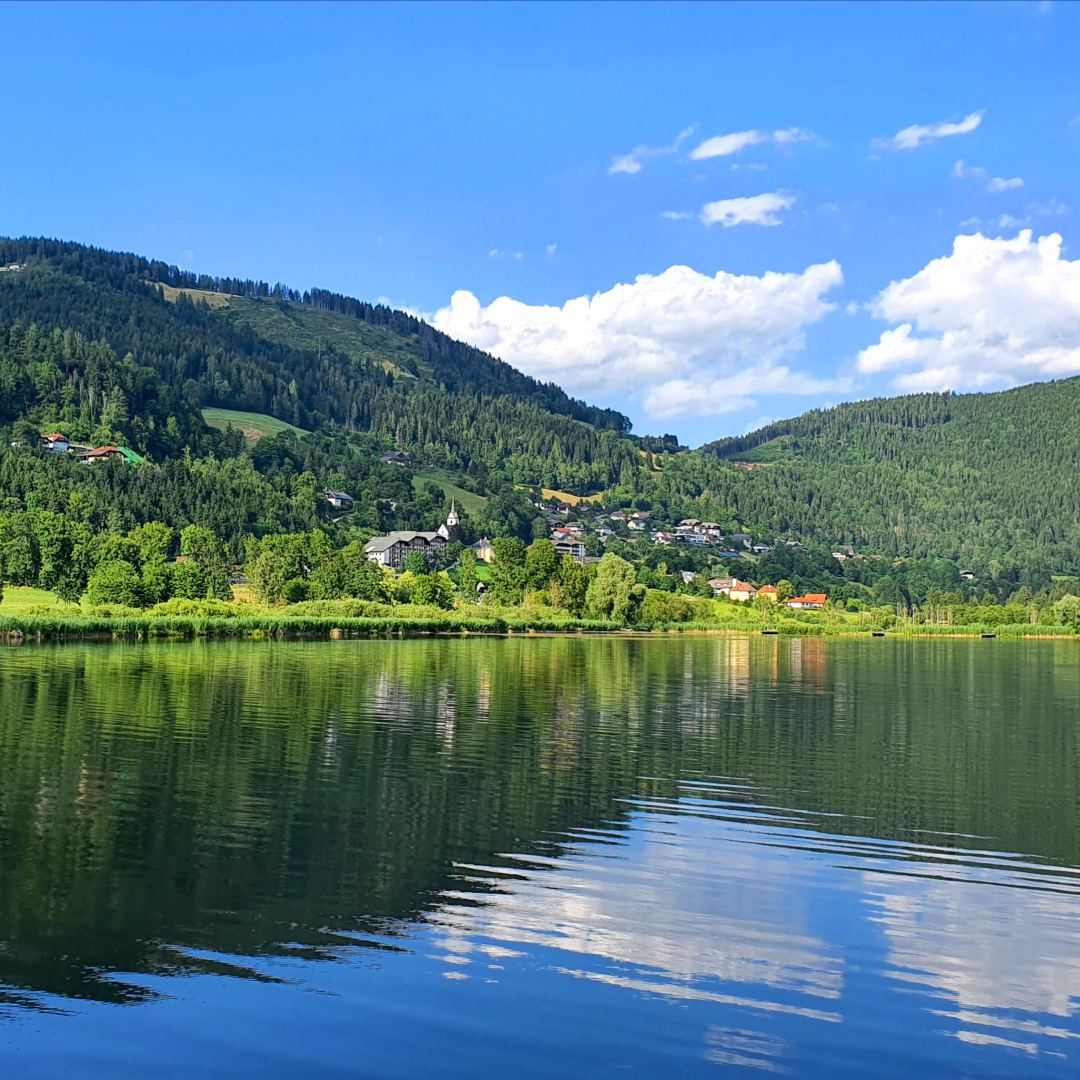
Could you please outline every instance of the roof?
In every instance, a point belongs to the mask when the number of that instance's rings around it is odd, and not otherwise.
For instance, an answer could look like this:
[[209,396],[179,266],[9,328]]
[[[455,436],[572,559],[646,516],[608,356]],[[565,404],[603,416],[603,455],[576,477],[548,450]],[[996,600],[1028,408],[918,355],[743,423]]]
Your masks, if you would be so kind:
[[42,436],[42,439],[46,441],[68,441],[66,436],[60,433],[50,433]]
[[791,604],[803,603],[801,604],[811,604],[809,603],[824,605],[827,601],[827,594],[821,593],[810,593],[800,596],[793,597],[786,603]]
[[329,499],[333,499],[353,501],[352,496],[344,492],[326,489],[323,494]]
[[91,449],[87,456],[103,456],[110,453],[120,453],[120,448],[110,445]]
[[364,552],[378,552],[387,550],[397,543],[410,543],[417,538],[421,538],[429,543],[445,540],[438,532],[407,531],[395,531],[383,536],[374,538],[365,544]]
[[758,589],[758,592],[772,594],[778,592],[776,586],[770,585],[764,585]]

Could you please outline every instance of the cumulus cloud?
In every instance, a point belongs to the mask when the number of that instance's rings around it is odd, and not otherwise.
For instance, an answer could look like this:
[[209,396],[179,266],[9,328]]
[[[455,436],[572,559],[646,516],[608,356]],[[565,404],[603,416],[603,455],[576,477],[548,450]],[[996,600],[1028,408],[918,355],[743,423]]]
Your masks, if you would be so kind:
[[705,140],[692,150],[688,157],[693,160],[703,160],[733,155],[750,146],[771,143],[778,145],[787,145],[797,142],[813,140],[813,133],[797,128],[789,128],[770,132],[757,130],[749,130],[718,135]]
[[958,122],[943,122],[921,125],[912,125],[899,131],[890,138],[874,140],[874,145],[887,149],[912,150],[941,138],[970,133],[979,127],[985,112],[981,110],[969,114]]
[[998,193],[1023,187],[1024,183],[1023,179],[1019,177],[1008,178],[992,177],[987,185],[987,191],[993,193]]
[[680,146],[696,129],[697,125],[693,124],[681,130],[670,145],[658,147],[650,147],[646,145],[640,145],[627,153],[614,157],[607,171],[613,175],[620,174],[635,175],[643,170],[645,161],[659,156],[672,155],[678,152]]
[[789,208],[795,203],[796,195],[784,192],[771,192],[749,197],[741,197],[715,201],[704,204],[698,217],[706,225],[720,224],[725,228],[743,224],[756,224],[766,226],[776,226],[782,223],[778,213]]
[[791,369],[786,362],[803,348],[805,330],[835,308],[826,295],[842,283],[841,267],[835,262],[810,266],[801,273],[766,273],[762,275],[703,274],[685,266],[674,266],[657,275],[646,274],[602,292],[570,299],[560,306],[530,305],[503,295],[485,306],[469,291],[458,291],[431,320],[438,329],[497,355],[530,375],[557,382],[574,393],[636,390],[650,414],[667,417],[688,413],[722,413],[749,406],[755,393],[812,394],[839,386]]
[[1023,230],[1013,239],[989,238],[979,234],[955,237],[952,253],[933,261],[910,278],[892,282],[869,305],[874,316],[898,325],[883,332],[878,342],[859,353],[857,367],[862,374],[893,372],[892,386],[903,391],[976,389],[1080,373],[1080,262],[1062,258],[1062,237],[1055,233],[1033,241],[1031,230]]

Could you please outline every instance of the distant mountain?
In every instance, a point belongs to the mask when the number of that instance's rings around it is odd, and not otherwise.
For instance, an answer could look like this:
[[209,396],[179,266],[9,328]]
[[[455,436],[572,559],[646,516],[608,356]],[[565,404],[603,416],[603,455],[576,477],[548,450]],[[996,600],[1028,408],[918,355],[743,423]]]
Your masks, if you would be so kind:
[[772,424],[746,436],[719,440],[696,452],[705,466],[712,497],[743,519],[768,530],[907,556],[935,555],[983,565],[995,562],[1080,572],[1080,378],[1029,385],[999,393],[919,395],[850,403]]

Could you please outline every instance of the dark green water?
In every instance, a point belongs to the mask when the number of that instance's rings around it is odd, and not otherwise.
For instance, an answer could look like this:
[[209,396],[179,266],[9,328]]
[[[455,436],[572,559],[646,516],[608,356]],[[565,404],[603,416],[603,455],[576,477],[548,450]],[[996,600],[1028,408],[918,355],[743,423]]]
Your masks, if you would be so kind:
[[799,1076],[1073,1076],[1080,1072],[1080,644],[1071,642],[777,640],[704,637],[31,647],[0,650],[0,1076],[22,1078],[473,1076],[688,1077],[761,1070]]

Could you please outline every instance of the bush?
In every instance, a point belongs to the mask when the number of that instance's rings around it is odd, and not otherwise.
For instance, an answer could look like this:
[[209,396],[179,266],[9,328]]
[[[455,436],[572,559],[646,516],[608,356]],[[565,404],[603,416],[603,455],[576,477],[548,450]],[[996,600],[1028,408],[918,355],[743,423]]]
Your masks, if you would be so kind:
[[131,608],[139,608],[145,605],[145,597],[141,577],[138,571],[131,563],[121,560],[110,560],[99,565],[90,577],[87,587],[87,599],[91,605],[118,605]]

